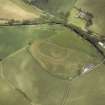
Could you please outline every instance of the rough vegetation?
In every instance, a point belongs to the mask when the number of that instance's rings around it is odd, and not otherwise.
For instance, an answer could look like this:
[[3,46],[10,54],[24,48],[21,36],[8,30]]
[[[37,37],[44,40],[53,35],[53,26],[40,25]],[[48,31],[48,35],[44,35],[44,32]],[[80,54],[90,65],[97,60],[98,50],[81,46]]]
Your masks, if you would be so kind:
[[[105,105],[105,69],[105,50],[104,23],[104,1],[102,0],[99,1],[95,0],[47,0],[0,0],[0,105]],[[101,10],[103,6],[103,11]],[[101,12],[99,16],[99,12]]]

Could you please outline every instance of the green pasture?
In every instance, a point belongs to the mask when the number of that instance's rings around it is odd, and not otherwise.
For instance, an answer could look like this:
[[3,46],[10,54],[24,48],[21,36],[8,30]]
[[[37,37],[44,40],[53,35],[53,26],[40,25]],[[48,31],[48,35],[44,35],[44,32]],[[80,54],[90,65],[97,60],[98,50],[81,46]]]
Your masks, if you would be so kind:
[[[84,105],[85,102],[90,102],[95,100],[95,97],[90,97],[93,99],[89,99],[88,95],[97,96],[98,92],[101,92],[101,90],[97,92],[96,93],[97,87],[94,91],[94,86],[100,85],[100,83],[104,83],[104,81],[100,82],[99,82],[101,78],[101,74],[103,75],[102,80],[104,77],[104,64],[100,65],[99,64],[103,61],[102,57],[98,52],[92,45],[72,31],[72,30],[66,28],[59,25],[53,25],[55,26],[49,25],[45,25],[37,27],[33,26],[35,31],[36,32],[32,31],[32,27],[28,30],[28,28],[26,28],[28,31],[24,30],[25,34],[23,34],[24,40],[22,38],[17,44],[23,43],[18,47],[25,45],[24,48],[20,48],[20,50],[17,50],[13,53],[12,53],[1,62],[1,63],[3,67],[3,76],[14,86],[22,91],[31,99],[33,103],[40,102],[41,104],[45,103],[48,105],[51,103],[51,105],[53,105],[51,102],[55,103],[56,101],[57,103],[63,98],[61,97],[65,89],[65,87],[69,85],[70,83],[70,90],[73,89],[70,92],[70,97],[68,96],[71,99],[68,101],[72,101],[72,105],[78,102],[78,105]],[[83,67],[88,64],[93,64],[96,66],[99,65],[99,69],[97,67],[97,72],[93,71],[90,72],[80,76],[80,75],[83,71]],[[27,47],[25,43],[29,41],[29,37],[33,43],[31,45]],[[70,79],[70,81],[73,77],[72,83],[71,80],[68,85],[65,83],[67,83],[66,79]],[[27,31],[35,33],[34,34],[30,33],[27,34],[32,36],[31,37],[26,35]],[[16,42],[12,45],[12,48],[16,48],[15,46]],[[85,97],[81,98],[81,93]],[[88,97],[89,101],[85,101]],[[48,101],[45,101],[47,97]],[[35,36],[33,38],[33,35],[37,35]],[[103,72],[98,72],[98,71],[102,71]],[[66,97],[67,93],[65,93]],[[47,91],[47,94],[43,94],[46,93]],[[101,97],[98,98],[101,99]],[[98,85],[97,83],[98,80]],[[90,90],[92,89],[93,91]]]
[[90,72],[85,75],[82,76],[78,78],[73,80],[70,85],[71,87],[71,105],[76,105],[74,104],[81,105],[90,105],[94,103],[94,105],[100,105],[98,104],[104,105],[105,103],[104,99],[105,93],[104,95],[105,87],[104,89],[105,85],[104,83],[105,79],[105,64],[101,64],[103,63],[101,61],[100,65],[97,66],[94,70]]
[[105,11],[104,13],[105,9],[105,0],[78,0],[76,4],[75,5],[75,6],[84,10],[91,13],[92,15],[93,13],[93,24],[90,28],[90,30],[91,30],[96,33],[97,33],[97,35],[101,36],[105,36],[105,26],[104,28],[105,20],[104,22],[105,18]]
[[39,19],[42,14],[43,14],[41,10],[37,8],[32,6],[25,3],[21,0],[5,0],[7,1],[3,0],[0,0],[0,20],[1,18],[6,19],[11,19],[20,20],[18,21],[26,20]]
[[[40,41],[42,41],[40,46],[40,43],[35,45],[35,49],[34,53],[38,60],[42,61],[41,64],[45,65],[46,68],[43,68],[51,72],[55,75],[56,74],[58,74],[58,76],[63,76],[63,78],[68,78],[68,76],[74,77],[76,75],[81,72],[82,69],[85,65],[90,64],[96,65],[100,63],[102,60],[103,59],[101,55],[93,45],[92,45],[81,37],[71,30],[59,25],[41,25],[43,26],[39,26],[25,27],[21,28],[20,30],[15,27],[17,29],[14,29],[15,33],[8,34],[11,35],[10,39],[7,37],[4,38],[6,39],[2,39],[1,49],[2,47],[1,53],[1,57],[7,57],[5,56],[9,55],[5,60],[4,58],[3,62],[8,62],[9,59],[19,58],[24,57],[24,59],[24,63],[26,61],[27,63],[27,57],[25,57],[24,56],[26,56],[28,56],[27,55],[26,51],[24,51],[23,47],[27,47],[28,43],[32,42],[32,43]],[[5,45],[3,40],[7,40]],[[22,56],[21,52],[24,52],[24,55]],[[11,64],[13,64],[14,60],[12,60]],[[52,70],[56,67],[55,71]],[[18,33],[15,31],[18,30]],[[17,60],[17,62],[19,62],[18,59]],[[60,73],[59,75],[59,71],[61,71]],[[9,30],[11,33],[10,29]],[[8,48],[7,50],[5,49]],[[10,64],[9,66],[11,66]],[[12,31],[13,33],[13,30]],[[16,33],[18,34],[15,34]],[[34,51],[34,48],[33,49]],[[25,54],[26,52],[26,55]],[[43,55],[40,55],[41,54]],[[61,62],[63,63],[60,63]]]
[[[63,1],[59,0],[36,0],[38,1],[34,0],[26,0],[27,1],[33,1],[33,2],[29,4],[35,6],[44,11],[49,13],[50,14],[54,15],[63,19],[66,19],[69,14],[69,13],[76,2],[78,0],[61,0]],[[24,1],[26,1],[24,0],[22,0]]]
[[46,25],[29,26],[8,26],[0,27],[0,57],[1,59],[5,57],[19,49],[25,46],[29,43],[38,38],[42,38],[44,39],[50,36],[56,35],[60,33],[59,31],[62,30],[57,26],[50,26],[46,24]]

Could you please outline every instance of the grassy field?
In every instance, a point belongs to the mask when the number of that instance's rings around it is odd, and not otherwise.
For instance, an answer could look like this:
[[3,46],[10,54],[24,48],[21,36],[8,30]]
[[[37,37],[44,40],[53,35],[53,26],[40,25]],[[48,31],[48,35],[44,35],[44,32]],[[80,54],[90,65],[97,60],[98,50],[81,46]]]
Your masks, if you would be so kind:
[[42,11],[49,12],[47,13],[52,14],[56,16],[60,16],[61,18],[65,18],[65,16],[67,16],[71,9],[74,5],[76,1],[77,0],[70,0],[72,1],[66,0],[61,2],[60,0],[58,1],[54,0],[50,0],[47,4],[45,1],[40,1],[40,0],[36,3],[33,4],[33,5],[26,2],[23,1],[25,0],[9,0],[3,1],[5,0],[0,0],[0,18],[8,19],[23,20],[37,19],[39,18],[43,15],[46,16],[42,13],[45,13]]
[[38,1],[34,0],[33,1],[35,2],[31,3],[35,6],[36,6],[41,9],[45,11],[50,13],[51,14],[56,15],[54,16],[58,16],[62,18],[66,18],[64,17],[67,16],[71,9],[73,7],[77,0],[61,0],[63,1],[59,0],[47,0],[49,1],[45,0],[36,0]]
[[72,96],[71,100],[71,104],[74,105],[92,105],[90,104],[99,105],[99,104],[104,105],[105,103],[104,99],[105,93],[104,95],[105,87],[104,89],[105,85],[104,83],[105,79],[105,65],[103,64],[101,64],[101,65],[89,73],[74,80],[72,82],[70,86],[71,86],[71,98]]
[[51,27],[46,24],[47,25],[28,26],[10,26],[10,27],[8,26],[0,27],[0,58],[3,58],[7,56],[12,53],[28,44],[28,43],[33,41],[34,40],[38,38],[43,38],[43,39],[53,35],[61,34],[60,33],[59,31],[62,30],[57,26],[51,26]]
[[[61,101],[62,105],[66,104],[77,105],[91,105],[96,102],[97,103],[93,105],[105,105],[104,99],[105,95],[105,66],[102,61],[103,61],[103,57],[95,47],[72,30],[67,28],[62,25],[42,24],[44,25],[32,25],[4,26],[0,26],[0,60],[3,59],[0,63],[0,77],[3,77],[3,79],[0,79],[0,100],[1,104],[6,105],[6,104],[11,105],[19,104],[22,105],[30,104],[26,101],[30,101],[37,105],[57,105]],[[31,5],[27,3],[23,2],[23,0],[0,0],[0,18],[16,19],[17,20],[38,19],[42,15],[42,11],[35,7],[36,6],[45,11],[50,13],[56,16],[59,16],[63,18],[67,16],[71,9],[75,5],[76,0],[51,0],[47,3],[43,2],[46,0],[38,0],[38,2],[34,4],[35,6]],[[78,0],[77,4],[76,4],[78,8],[83,8],[90,12],[94,15],[93,24],[91,27],[92,30],[101,34],[105,34],[104,27],[104,5],[105,1],[101,0],[100,1],[94,0]],[[72,18],[71,18],[75,25],[79,24],[78,27],[84,27],[84,21],[78,21]],[[91,71],[84,73],[86,68],[91,65],[94,66]],[[63,79],[72,80],[71,82],[66,81]],[[75,14],[73,10],[73,17]],[[103,6],[103,11],[101,10]]]
[[[59,25],[49,26],[51,25],[42,25],[44,26],[40,26],[34,27],[36,26],[28,27],[7,27],[9,31],[7,31],[8,35],[11,35],[10,40],[6,35],[4,40],[2,38],[2,44],[4,44],[4,41],[6,42],[10,41],[4,47],[4,52],[0,53],[6,55],[5,51],[7,51],[7,53],[12,53],[9,56],[2,61],[4,72],[5,77],[15,86],[20,89],[22,89],[33,102],[36,102],[36,98],[41,104],[46,103],[46,99],[47,99],[49,103],[53,102],[48,100],[52,99],[50,100],[54,99],[54,103],[55,101],[55,96],[57,95],[57,103],[62,93],[65,85],[59,85],[64,81],[60,81],[60,79],[70,79],[75,76],[79,76],[79,75],[82,71],[84,66],[88,64],[92,64],[96,65],[100,63],[102,59],[102,57],[98,52],[92,45],[72,31],[66,28]],[[25,47],[26,48],[21,49],[22,45],[24,47],[29,41],[30,38],[30,41],[35,40],[32,46],[28,46],[28,48]],[[11,51],[11,49],[7,50],[6,49],[8,44],[14,51]],[[21,50],[16,50],[17,46]],[[46,90],[49,93],[45,94],[43,92],[47,93],[46,92]],[[55,92],[56,94],[51,94]],[[14,32],[13,34],[13,30],[14,28]],[[44,40],[40,40],[43,39],[44,37]],[[73,94],[76,92],[74,91],[75,92],[71,94]],[[54,98],[51,97],[54,96]],[[18,29],[18,34],[17,32]],[[47,72],[44,71],[46,70]],[[66,82],[65,80],[64,83]],[[45,84],[44,86],[42,85]],[[58,91],[60,90],[61,92]]]
[[[0,98],[0,102],[2,105],[15,105],[13,104],[18,105],[18,104],[21,105],[30,105],[30,104],[24,97],[21,93],[11,87],[11,85],[7,82],[9,81],[0,78],[0,96],[3,96]],[[8,104],[7,103],[8,101]]]
[[[93,45],[92,45],[88,42],[82,38],[72,31],[66,28],[59,25],[41,25],[43,26],[39,26],[35,27],[36,26],[28,27],[7,27],[6,32],[6,34],[3,30],[4,28],[0,28],[2,29],[2,31],[1,35],[3,35],[1,41],[1,47],[0,54],[2,58],[7,56],[10,55],[10,56],[5,59],[4,60],[4,61],[8,61],[9,58],[14,57],[18,58],[18,56],[22,57],[21,54],[22,53],[18,53],[18,49],[20,49],[19,52],[23,51],[21,49],[21,48],[27,46],[28,43],[31,42],[35,41],[35,43],[38,42],[38,44],[35,44],[32,48],[33,55],[40,61],[42,61],[39,63],[43,64],[42,67],[46,67],[44,69],[50,70],[53,74],[57,74],[57,75],[65,77],[78,75],[79,72],[81,72],[82,68],[85,64],[92,64],[96,65],[101,62],[102,58],[101,54],[95,49]],[[41,40],[42,42],[42,44],[40,44],[39,40]],[[8,35],[10,35],[8,39],[7,33],[9,33]],[[24,56],[27,56],[27,54],[25,55],[24,53]],[[45,40],[44,43],[42,40]],[[59,71],[61,71],[60,75],[59,72]],[[5,44],[4,42],[5,40]]]
[[82,19],[78,18],[77,19],[77,14],[79,14],[77,10],[76,10],[74,7],[70,13],[70,16],[68,18],[68,24],[70,24],[70,23],[77,26],[82,28],[84,30],[86,23],[86,21]]
[[92,30],[97,33],[99,33],[99,35],[105,35],[105,26],[104,28],[105,20],[104,22],[105,18],[105,11],[104,13],[105,9],[105,0],[78,0],[77,4],[76,2],[76,7],[80,8],[93,14],[94,18],[93,19],[93,25],[89,28]]
[[3,0],[0,0],[0,18],[9,19],[23,20],[24,18],[24,20],[31,19],[39,18],[42,13],[41,14],[41,10],[38,9],[38,8],[30,6],[27,4],[26,4],[21,0],[5,0],[7,1]]

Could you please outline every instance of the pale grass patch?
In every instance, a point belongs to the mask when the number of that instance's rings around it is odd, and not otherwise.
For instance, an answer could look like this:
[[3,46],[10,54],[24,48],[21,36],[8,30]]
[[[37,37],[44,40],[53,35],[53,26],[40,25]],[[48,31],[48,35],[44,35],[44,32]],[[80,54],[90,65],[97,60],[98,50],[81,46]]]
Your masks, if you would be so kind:
[[24,9],[12,2],[8,0],[3,2],[4,1],[0,0],[0,18],[5,18],[12,19],[21,20],[25,19],[23,20],[28,19],[39,18],[40,16],[40,15],[37,11],[37,10],[33,13],[28,11]]

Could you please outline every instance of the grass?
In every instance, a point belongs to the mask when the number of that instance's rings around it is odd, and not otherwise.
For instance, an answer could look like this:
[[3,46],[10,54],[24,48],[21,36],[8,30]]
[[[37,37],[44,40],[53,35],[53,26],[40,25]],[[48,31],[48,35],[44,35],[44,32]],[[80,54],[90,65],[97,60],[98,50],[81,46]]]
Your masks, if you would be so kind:
[[65,17],[70,11],[76,1],[77,0],[70,0],[72,1],[66,0],[61,2],[60,0],[56,1],[57,0],[51,0],[47,3],[43,3],[46,1],[37,1],[39,2],[34,5],[29,4],[26,2],[23,1],[25,0],[9,0],[3,1],[5,0],[0,0],[0,18],[12,19],[19,20],[24,20],[37,19],[41,17],[41,16],[45,16],[44,13],[47,12],[50,14],[52,14],[58,17],[59,15],[61,18],[65,18]]
[[13,88],[9,82],[7,80],[3,79],[0,78],[0,103],[3,105],[15,105],[13,104],[18,105],[18,104],[23,105],[28,105],[31,103],[29,101],[25,99],[25,98],[20,92]]
[[[55,103],[56,101],[57,103],[63,98],[61,97],[68,84],[66,86],[66,83],[68,82],[61,80],[66,78],[67,79],[74,76],[78,76],[84,66],[84,65],[91,64],[91,63],[95,65],[99,64],[101,62],[102,58],[102,57],[94,47],[89,43],[72,31],[66,28],[59,25],[49,26],[51,25],[42,25],[44,26],[39,26],[35,27],[35,26],[30,27],[7,27],[9,31],[7,31],[8,35],[12,35],[9,39],[9,44],[5,44],[11,46],[15,53],[12,52],[11,54],[2,61],[5,78],[9,80],[13,85],[20,89],[34,102],[40,102],[40,104],[46,103],[46,102],[50,105],[51,102]],[[74,91],[70,92],[70,98],[75,100],[75,96],[73,97],[77,92],[80,94],[87,95],[82,93],[84,92],[79,93],[81,90],[82,87],[87,86],[89,80],[93,78],[92,77],[88,77],[86,81],[88,81],[85,83],[85,80],[81,80],[82,82],[77,82],[76,84],[75,80],[72,85],[70,84],[71,87]],[[29,53],[26,49],[25,47],[24,49],[18,48],[21,50],[16,50],[16,46],[17,44],[20,48],[22,46],[26,46],[26,42],[30,41],[28,39],[35,40],[30,48],[28,47],[30,49],[31,53]],[[5,36],[7,39],[3,40],[2,38],[2,44],[4,44],[4,40],[6,43],[9,37]],[[95,79],[98,80],[99,77],[95,76],[95,72],[94,74],[94,83],[96,82]],[[74,92],[76,91],[75,88],[79,90],[80,90],[80,91]],[[14,35],[14,41],[11,39]],[[2,51],[4,51],[2,54],[6,53],[3,49]],[[92,82],[90,86],[90,87],[93,86]],[[45,95],[44,92],[49,92]],[[14,32],[13,34],[12,34],[13,30],[13,28],[14,28]],[[83,81],[85,84],[83,85],[82,86]],[[19,33],[16,32],[17,29]],[[17,34],[18,35],[14,34],[15,33],[17,33]],[[12,50],[8,50],[6,51],[10,51]],[[79,81],[81,78],[77,80]],[[48,38],[50,39],[45,39]],[[41,39],[43,40],[38,40]],[[78,84],[80,83],[81,85]],[[47,99],[48,101],[45,100]]]
[[49,26],[46,24],[47,25],[43,25],[39,26],[41,25],[33,26],[35,25],[31,26],[10,26],[10,27],[8,26],[0,27],[0,58],[3,58],[14,52],[19,49],[25,46],[30,42],[31,42],[36,39],[38,38],[42,38],[44,39],[50,36],[54,35],[59,34],[59,30],[62,30],[57,26]]
[[47,3],[46,0],[38,0],[38,1],[33,3],[33,5],[34,5],[43,10],[50,13],[50,14],[54,14],[52,15],[58,16],[62,18],[66,18],[64,17],[69,13],[71,9],[74,5],[77,0],[62,0],[64,1],[58,0],[49,0]]
[[105,34],[105,27],[104,29],[105,20],[104,22],[105,16],[105,11],[104,13],[105,9],[105,5],[103,4],[105,4],[105,0],[78,0],[76,4],[77,7],[87,11],[93,14],[94,18],[93,19],[93,24],[90,28],[91,30],[97,33],[100,33],[98,35],[100,36]]
[[86,105],[92,104],[95,105],[99,105],[99,104],[103,105],[105,104],[104,97],[104,93],[105,89],[104,91],[105,83],[104,85],[105,77],[105,65],[103,64],[101,65],[100,66],[89,73],[77,79],[72,81],[71,86],[71,91],[72,89],[71,94],[71,104]]
[[[60,80],[59,76],[63,78],[68,78],[78,76],[84,66],[88,64],[92,64],[96,65],[100,63],[103,59],[101,55],[95,48],[95,47],[75,33],[71,30],[59,25],[51,25],[46,24],[42,25],[10,26],[0,26],[0,58],[5,60],[2,61],[4,73],[6,79],[17,88],[21,89],[24,96],[13,89],[12,89],[10,84],[5,80],[0,79],[0,96],[2,96],[0,99],[0,103],[14,105],[15,103],[25,105],[29,104],[25,99],[25,94],[34,102],[32,103],[39,104],[50,105],[50,104],[54,105],[58,103],[62,100],[62,95],[69,97],[69,93],[65,93],[65,91],[68,87],[69,84],[65,81]],[[105,75],[105,66],[104,64],[89,73],[83,76],[79,77],[79,79],[73,80],[70,84],[70,103],[73,105],[90,105],[96,103],[95,105],[105,105],[104,99],[105,83],[104,85]],[[22,2],[22,0],[0,0],[0,18],[12,18],[20,20],[25,19],[38,18],[40,14],[38,9]],[[41,3],[37,5],[47,11],[57,15],[61,13],[65,14],[73,5],[70,6],[71,0],[66,0],[59,2],[62,0],[51,0],[48,5],[43,5],[43,8]],[[32,50],[35,58],[35,60],[24,47],[33,42]],[[81,21],[72,20],[74,24],[78,24],[82,27],[84,27],[84,23]],[[44,41],[37,44],[33,43],[40,41]],[[50,73],[46,73],[43,69],[44,69]],[[51,76],[51,72],[55,77]],[[64,7],[64,2],[66,4]],[[69,100],[66,101],[69,103]],[[96,27],[96,25],[92,27]],[[97,30],[98,31],[102,29]],[[91,28],[94,29],[96,28]]]
[[68,18],[68,24],[70,24],[70,23],[82,28],[83,29],[85,29],[86,21],[77,17],[79,13],[78,12],[77,10],[73,8],[71,12],[70,11],[70,16]]
[[[9,41],[5,41],[9,43],[4,43],[6,44],[1,51],[5,51],[0,53],[3,54],[8,55],[8,52],[10,55],[12,55],[3,60],[6,62],[10,59],[13,58],[22,58],[22,56],[20,52],[24,52],[25,51],[23,49],[18,51],[17,49],[21,49],[22,47],[26,46],[28,42],[33,42],[35,39],[35,43],[36,42],[40,39],[46,40],[41,44],[37,44],[32,47],[32,51],[37,60],[42,64],[43,69],[45,69],[51,72],[55,75],[61,76],[65,77],[78,75],[78,74],[86,64],[92,64],[96,65],[101,62],[102,58],[101,54],[93,47],[90,43],[83,39],[75,33],[68,29],[59,25],[51,26],[46,25],[48,26],[42,25],[44,26],[39,26],[39,28],[34,26],[33,25],[34,29],[26,28],[26,31],[24,28],[22,29],[22,27],[20,28],[22,31],[19,32],[19,29],[18,30],[19,33],[16,35],[13,33]],[[3,40],[7,40],[6,38],[1,40],[3,45]],[[6,47],[9,48],[8,50],[7,48],[7,52],[3,49],[6,49]],[[14,32],[17,33],[15,28]],[[24,56],[27,56],[27,52],[26,55],[24,54]],[[46,39],[46,38],[50,38],[51,39]],[[27,60],[27,57],[23,57],[26,58]],[[27,61],[26,59],[24,62]],[[17,52],[15,53],[12,52]],[[13,30],[11,31],[13,32]],[[9,35],[11,35],[10,33]],[[23,30],[24,29],[24,32]],[[25,33],[22,33],[23,32]],[[8,44],[8,47],[7,46]],[[18,57],[19,56],[21,57]],[[18,63],[18,60],[17,61]]]
[[9,19],[23,20],[39,18],[41,14],[42,14],[40,10],[34,7],[30,6],[26,4],[21,0],[9,0],[3,1],[5,0],[0,0],[0,18]]

